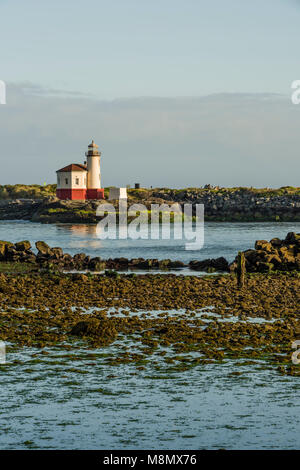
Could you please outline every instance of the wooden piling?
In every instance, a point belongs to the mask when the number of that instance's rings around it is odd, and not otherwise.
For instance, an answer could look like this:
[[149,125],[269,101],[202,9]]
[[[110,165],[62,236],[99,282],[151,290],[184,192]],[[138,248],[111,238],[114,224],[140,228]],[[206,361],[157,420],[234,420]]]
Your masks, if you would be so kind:
[[243,288],[245,284],[246,265],[245,264],[245,256],[243,252],[239,252],[238,254],[237,267],[237,280],[238,286],[239,288]]

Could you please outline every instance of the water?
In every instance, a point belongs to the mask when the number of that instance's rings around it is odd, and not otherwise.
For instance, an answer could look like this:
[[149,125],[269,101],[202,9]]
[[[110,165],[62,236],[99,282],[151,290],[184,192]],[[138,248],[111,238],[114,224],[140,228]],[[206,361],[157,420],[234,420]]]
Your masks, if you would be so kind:
[[[232,361],[221,364],[210,364],[179,373],[154,373],[150,371],[137,371],[135,367],[128,365],[113,367],[104,366],[100,358],[93,362],[78,360],[74,361],[62,360],[60,365],[48,358],[39,364],[31,364],[33,350],[27,349],[21,354],[11,354],[10,360],[18,358],[22,364],[7,367],[7,372],[1,372],[0,443],[1,449],[41,448],[46,449],[260,449],[294,449],[300,447],[300,434],[298,384],[298,378],[280,376],[275,370],[264,369],[263,365],[241,366],[237,369]],[[243,374],[234,378],[230,374],[236,369]],[[77,367],[86,374],[71,372]],[[103,348],[103,352],[109,352],[109,348]]]
[[[7,364],[1,367],[0,420],[0,449],[198,449],[296,449],[300,447],[299,378],[280,376],[275,369],[259,361],[252,365],[237,366],[233,360],[218,364],[199,365],[184,372],[155,371],[149,364],[144,371],[138,371],[135,366],[126,364],[116,367],[106,366],[100,354],[115,354],[118,344],[93,351],[100,355],[94,360],[85,358],[86,350],[70,352],[77,358],[53,358],[63,352],[48,348],[49,356],[38,355],[39,363],[33,356],[38,350],[31,348],[13,350],[7,346]],[[0,239],[16,241],[27,239],[31,241],[44,240],[52,246],[59,246],[71,254],[83,251],[92,256],[111,257],[178,259],[184,261],[222,256],[232,261],[238,251],[253,247],[255,240],[283,237],[290,231],[300,232],[300,223],[206,223],[205,228],[205,246],[200,252],[185,252],[183,241],[122,241],[114,240],[98,241],[94,227],[83,225],[45,225],[22,222],[0,222]],[[231,376],[234,371],[242,372],[241,376]]]
[[98,240],[96,233],[96,227],[92,225],[53,224],[49,225],[20,221],[0,221],[0,239],[15,242],[28,239],[34,246],[34,242],[40,240],[44,241],[53,247],[58,246],[72,255],[81,251],[91,256],[99,256],[104,259],[122,257],[130,259],[139,257],[148,258],[179,260],[187,263],[193,259],[199,260],[223,256],[230,261],[234,259],[238,251],[253,248],[256,240],[261,239],[269,240],[274,237],[285,238],[286,234],[291,231],[300,232],[300,222],[292,223],[278,223],[274,222],[262,223],[205,223],[205,229],[204,246],[201,250],[185,251],[186,240]]

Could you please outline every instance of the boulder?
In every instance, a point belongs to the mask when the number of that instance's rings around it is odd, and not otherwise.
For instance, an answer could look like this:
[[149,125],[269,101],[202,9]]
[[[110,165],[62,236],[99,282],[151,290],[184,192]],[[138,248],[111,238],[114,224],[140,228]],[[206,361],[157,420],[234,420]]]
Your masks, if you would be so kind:
[[70,254],[66,253],[65,253],[61,259],[59,260],[66,269],[72,269],[76,266],[75,265],[73,258]]
[[89,318],[89,319],[81,321],[74,325],[70,332],[70,335],[81,337],[90,338],[95,342],[100,345],[107,345],[113,342],[117,338],[118,333],[111,321],[103,319]]
[[39,253],[39,254],[44,255],[51,255],[51,249],[48,244],[42,241],[37,241],[35,244],[36,247]]
[[159,268],[161,269],[165,269],[170,268],[171,262],[171,260],[169,259],[164,259],[159,261]]
[[112,261],[114,261],[121,266],[128,266],[129,260],[127,258],[121,257],[122,258],[117,258]]
[[36,261],[36,255],[30,250],[25,251],[19,252],[19,261],[22,262],[35,263]]
[[257,272],[264,273],[269,272],[273,270],[274,266],[272,263],[260,262],[258,262],[257,265]]
[[6,248],[6,256],[5,254],[6,260],[11,261],[18,261],[20,257],[20,252],[17,251],[15,247],[15,245],[8,245]]
[[18,241],[15,245],[17,251],[26,251],[31,249],[31,243],[27,240],[19,242]]
[[138,259],[133,259],[129,260],[129,266],[136,267],[137,267],[146,261],[145,260],[144,258],[136,258]]
[[300,244],[300,234],[296,234],[295,232],[289,232],[286,237],[284,241],[287,244]]
[[[265,240],[258,240],[255,244],[255,250],[247,250],[244,252],[246,261],[246,270],[249,272],[269,272],[270,270],[289,271],[295,270],[300,271],[300,235],[293,232],[289,232],[284,240],[280,240],[279,238],[273,238],[269,243]],[[237,258],[236,258],[234,263],[230,266],[230,270],[235,270]]]
[[106,265],[105,261],[102,261],[100,257],[95,257],[90,260],[88,264],[88,269],[90,269],[92,271],[101,271],[105,269]]
[[86,265],[87,266],[91,259],[91,257],[90,256],[86,256],[84,260],[84,265]]
[[58,247],[54,247],[52,248],[51,249],[51,255],[57,258],[57,259],[62,258],[64,254],[63,255],[63,251],[62,248]]
[[260,250],[268,252],[272,252],[273,251],[273,247],[271,243],[266,241],[267,240],[257,240],[255,244],[255,248],[256,250]]
[[279,254],[272,254],[274,255],[270,255],[269,262],[275,266],[273,267],[277,270],[278,268],[279,270],[282,263],[282,262],[281,258],[277,255]]
[[172,268],[178,269],[183,268],[186,266],[184,262],[178,261],[171,261],[170,266]]
[[81,253],[74,255],[73,260],[76,268],[79,269],[83,269],[85,266],[85,261],[86,257],[85,253]]
[[190,262],[189,265],[190,269],[192,269],[198,271],[211,272],[220,271],[224,271],[228,272],[230,270],[228,261],[223,257],[219,257],[221,258],[213,259],[207,259],[200,261],[195,260]]
[[14,246],[13,243],[5,241],[0,241],[0,260],[6,260],[7,250],[8,247],[10,246]]
[[79,253],[75,255],[74,256],[73,258],[76,263],[81,263],[79,264],[83,263],[86,257],[85,253]]
[[212,265],[216,270],[221,271],[229,271],[229,264],[227,260],[223,257],[218,257],[220,258],[214,259],[212,261]]
[[275,249],[276,247],[276,249],[282,246],[283,242],[278,238],[273,238],[270,242]]
[[137,264],[135,264],[135,268],[136,267],[140,269],[149,269],[158,268],[159,266],[159,261],[156,259],[148,259],[141,261]]
[[285,247],[281,247],[278,251],[280,257],[284,264],[285,263],[291,263],[295,262],[295,259],[294,252],[293,248]]

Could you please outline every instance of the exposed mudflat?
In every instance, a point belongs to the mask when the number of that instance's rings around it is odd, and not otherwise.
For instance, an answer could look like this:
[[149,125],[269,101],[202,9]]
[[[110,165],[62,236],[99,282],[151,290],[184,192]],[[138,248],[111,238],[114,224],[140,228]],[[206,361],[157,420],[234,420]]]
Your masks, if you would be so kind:
[[[118,275],[114,278],[104,275],[64,274],[44,274],[30,272],[26,273],[0,275],[0,336],[2,340],[16,345],[42,348],[46,346],[77,347],[78,339],[91,347],[106,346],[120,340],[133,342],[128,350],[126,343],[118,347],[117,354],[107,358],[105,362],[113,366],[122,363],[135,363],[139,366],[152,361],[153,355],[160,355],[160,361],[168,363],[176,371],[229,358],[264,358],[282,373],[298,374],[298,368],[291,365],[291,344],[299,334],[300,277],[297,273],[266,275],[262,274],[248,275],[247,284],[243,289],[238,289],[235,276],[231,275],[203,277],[167,275]],[[181,353],[194,353],[189,356],[180,357]],[[169,352],[163,351],[164,347],[171,348]],[[258,318],[257,323],[248,320]],[[171,315],[168,310],[178,311]]]

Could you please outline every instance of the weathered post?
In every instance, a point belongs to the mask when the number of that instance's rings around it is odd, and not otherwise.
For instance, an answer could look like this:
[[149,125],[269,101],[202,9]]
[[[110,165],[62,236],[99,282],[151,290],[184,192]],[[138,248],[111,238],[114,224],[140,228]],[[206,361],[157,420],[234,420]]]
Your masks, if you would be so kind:
[[244,287],[245,283],[245,277],[246,269],[245,260],[245,256],[243,252],[239,252],[238,254],[237,267],[237,279],[238,287],[240,288]]

